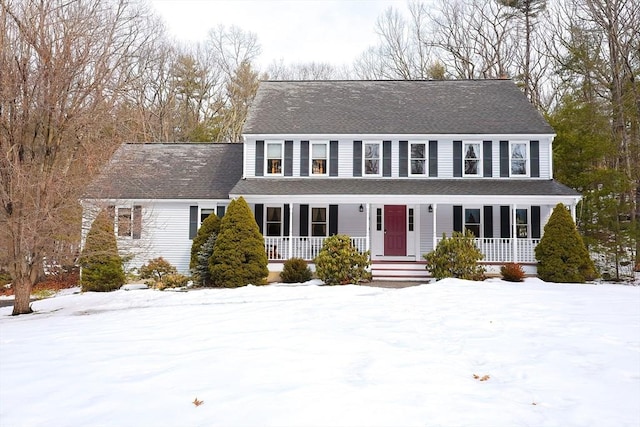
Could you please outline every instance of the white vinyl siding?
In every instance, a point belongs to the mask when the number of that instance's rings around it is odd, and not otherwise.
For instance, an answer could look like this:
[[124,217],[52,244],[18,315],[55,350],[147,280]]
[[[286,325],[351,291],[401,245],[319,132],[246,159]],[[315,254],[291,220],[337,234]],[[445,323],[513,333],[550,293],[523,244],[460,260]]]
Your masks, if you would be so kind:
[[244,158],[244,176],[249,177],[255,177],[256,145],[256,140],[251,140],[244,143],[244,149],[245,151],[243,156]]
[[453,178],[453,141],[449,139],[447,140],[443,140],[438,142],[438,177],[443,178]]
[[338,144],[339,154],[339,158],[338,173],[339,177],[344,178],[349,178],[353,177],[353,140],[340,140]]

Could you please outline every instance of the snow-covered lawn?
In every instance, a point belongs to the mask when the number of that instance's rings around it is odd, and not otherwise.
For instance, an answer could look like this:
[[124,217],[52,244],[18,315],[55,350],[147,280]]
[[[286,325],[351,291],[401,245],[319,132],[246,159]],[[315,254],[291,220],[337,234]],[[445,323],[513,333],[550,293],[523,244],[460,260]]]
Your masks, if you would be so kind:
[[474,426],[640,426],[640,286],[549,284],[530,278],[525,283],[513,284],[496,280],[482,283],[451,280],[397,290],[357,286],[282,285],[175,292],[140,290],[62,295],[32,304],[37,314],[12,317],[10,307],[0,309],[0,426]]

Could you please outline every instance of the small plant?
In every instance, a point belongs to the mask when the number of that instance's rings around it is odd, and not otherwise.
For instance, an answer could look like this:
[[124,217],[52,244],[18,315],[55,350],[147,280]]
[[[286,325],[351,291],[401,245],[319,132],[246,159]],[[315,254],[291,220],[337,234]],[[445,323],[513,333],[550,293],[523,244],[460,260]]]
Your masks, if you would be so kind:
[[507,263],[502,266],[500,270],[502,276],[504,280],[512,282],[522,282],[525,276],[524,272],[521,265],[517,263]]
[[169,288],[179,288],[187,286],[189,279],[187,276],[177,273],[169,273],[164,275],[161,281],[156,282],[155,287],[160,290],[163,290]]
[[443,238],[438,244],[435,250],[422,256],[427,262],[427,268],[436,279],[452,277],[469,280],[484,280],[485,269],[477,263],[483,259],[483,255],[474,242],[474,237],[472,233],[466,230],[464,234],[459,232],[453,232],[452,236],[448,239],[443,233]]
[[281,271],[280,276],[281,280],[285,283],[300,283],[308,281],[312,279],[312,273],[306,261],[300,258],[292,258],[285,261],[282,272]]
[[346,235],[335,235],[325,239],[322,248],[314,261],[316,268],[316,274],[325,284],[332,285],[357,284],[361,281],[370,279],[371,274],[366,270],[369,265],[369,251],[361,253],[352,245],[351,238]]
[[142,279],[151,279],[155,283],[162,282],[165,275],[178,273],[177,272],[176,268],[163,258],[159,257],[149,261],[148,264],[141,266],[139,270],[141,280]]

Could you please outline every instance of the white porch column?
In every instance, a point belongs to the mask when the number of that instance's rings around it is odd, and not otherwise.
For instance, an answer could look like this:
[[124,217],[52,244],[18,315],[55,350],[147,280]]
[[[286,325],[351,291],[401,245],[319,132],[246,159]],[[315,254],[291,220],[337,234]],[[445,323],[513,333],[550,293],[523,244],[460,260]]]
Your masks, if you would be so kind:
[[436,221],[437,215],[437,204],[432,204],[432,211],[433,209],[432,216],[432,235],[433,245],[432,250],[436,250],[435,249],[437,245],[437,228],[436,230],[437,224],[437,219]]
[[576,204],[572,203],[570,206],[571,217],[572,217],[574,224],[576,224]]
[[292,237],[293,233],[293,203],[289,203],[289,231],[288,254],[289,254],[288,258],[291,258],[293,253],[293,241]]
[[371,247],[370,238],[370,208],[370,203],[366,203],[365,213],[366,217],[366,246],[365,251],[369,251]]
[[517,257],[517,239],[516,212],[516,205],[512,203],[511,207],[512,213],[511,218],[512,216],[512,229],[511,233],[512,239],[512,260],[513,264],[518,262]]

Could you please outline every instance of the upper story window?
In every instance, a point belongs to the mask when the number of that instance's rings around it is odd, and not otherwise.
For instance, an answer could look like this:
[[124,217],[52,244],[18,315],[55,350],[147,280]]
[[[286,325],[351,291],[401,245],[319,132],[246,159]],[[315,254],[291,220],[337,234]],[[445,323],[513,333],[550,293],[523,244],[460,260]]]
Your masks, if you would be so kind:
[[464,221],[464,225],[465,229],[473,233],[475,237],[480,237],[481,223],[480,212],[480,208],[467,208],[465,210]]
[[266,236],[281,236],[282,228],[282,207],[266,207]]
[[268,142],[266,149],[267,153],[266,158],[266,170],[267,174],[282,174],[283,152],[283,144],[280,142]]
[[481,148],[482,146],[480,142],[463,142],[463,172],[464,176],[481,176],[481,161],[482,157]]
[[528,176],[529,173],[527,165],[528,165],[528,149],[529,143],[522,141],[510,141],[510,176]]
[[410,143],[410,175],[425,175],[427,172],[426,149],[426,144],[422,143]]
[[323,207],[312,207],[311,210],[311,226],[312,236],[327,236],[327,228],[328,230],[327,221],[327,209]]
[[311,143],[311,170],[313,175],[326,175],[328,172],[327,167],[328,163],[327,159],[328,147],[328,143]]
[[365,142],[364,147],[363,165],[364,175],[381,175],[381,144],[378,142],[371,143]]

